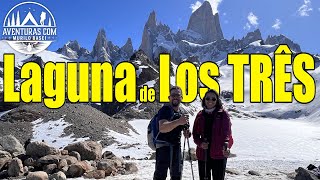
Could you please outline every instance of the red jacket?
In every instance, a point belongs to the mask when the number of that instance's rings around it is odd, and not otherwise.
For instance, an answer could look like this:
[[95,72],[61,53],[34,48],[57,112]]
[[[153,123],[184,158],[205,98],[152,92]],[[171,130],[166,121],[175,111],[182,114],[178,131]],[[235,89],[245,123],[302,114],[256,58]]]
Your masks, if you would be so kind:
[[[212,114],[208,115],[209,120],[213,120],[212,127],[212,130],[210,146],[210,152],[208,155],[213,159],[222,159],[224,158],[223,154],[223,150],[224,142],[228,142],[229,144],[229,148],[231,148],[233,144],[233,141],[231,129],[231,122],[228,113],[223,109],[221,109],[217,111],[217,112],[215,120],[214,119],[213,121],[214,115]],[[200,111],[197,115],[194,123],[193,130],[193,135],[194,141],[197,146],[196,153],[198,160],[205,160],[205,153],[204,149],[201,148],[201,143],[204,142],[205,126],[205,117],[203,111]]]

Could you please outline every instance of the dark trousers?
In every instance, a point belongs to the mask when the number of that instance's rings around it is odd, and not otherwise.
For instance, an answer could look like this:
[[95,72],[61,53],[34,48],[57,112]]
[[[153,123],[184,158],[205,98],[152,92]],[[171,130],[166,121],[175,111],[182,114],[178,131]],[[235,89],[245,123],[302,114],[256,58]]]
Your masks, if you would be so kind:
[[[207,163],[204,162],[206,161],[198,161],[199,172],[200,180],[204,180],[205,174],[205,163],[207,168],[206,171],[207,176],[206,176],[208,180],[224,180],[226,167],[227,161],[227,159],[214,159],[208,158]],[[212,173],[212,177],[211,179],[211,175]]]
[[181,176],[181,149],[180,145],[175,145],[173,146],[166,146],[159,148],[156,149],[156,164],[155,169],[154,176],[153,180],[166,180],[168,169],[170,169],[170,172],[171,180],[180,180]]

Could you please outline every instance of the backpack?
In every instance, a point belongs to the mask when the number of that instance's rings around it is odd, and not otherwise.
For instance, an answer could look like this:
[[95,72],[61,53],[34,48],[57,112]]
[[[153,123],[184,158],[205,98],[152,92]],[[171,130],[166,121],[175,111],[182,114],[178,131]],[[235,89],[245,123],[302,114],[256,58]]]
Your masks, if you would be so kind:
[[[157,114],[150,120],[147,131],[147,135],[148,145],[152,150],[156,150],[157,146],[158,143],[158,145],[162,145],[166,146],[171,144],[165,141],[157,139],[160,133],[159,128],[159,118],[158,120],[160,109]],[[172,114],[170,120],[173,118],[174,114],[173,110],[170,105],[171,113]]]

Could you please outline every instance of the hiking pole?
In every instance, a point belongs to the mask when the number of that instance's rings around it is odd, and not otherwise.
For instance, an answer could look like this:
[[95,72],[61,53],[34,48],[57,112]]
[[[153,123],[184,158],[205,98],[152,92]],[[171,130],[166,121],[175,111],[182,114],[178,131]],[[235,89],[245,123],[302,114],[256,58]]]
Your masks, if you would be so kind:
[[208,152],[206,148],[205,150],[205,165],[204,169],[205,167],[204,172],[205,170],[204,180],[208,180],[207,171],[207,152]]
[[192,178],[194,180],[194,175],[192,162],[191,155],[191,154],[190,148],[189,137],[187,141],[189,150],[188,149],[190,161],[191,166]]
[[182,180],[183,168],[184,163],[184,159],[185,153],[184,152],[185,150],[186,138],[185,136],[184,141],[183,149],[182,153],[183,153],[182,157],[182,161],[181,165],[182,163],[181,169],[181,173],[180,180]]
[[[204,180],[208,180],[207,171],[207,165],[208,153],[207,155],[208,151],[207,149],[204,149],[205,153],[205,165],[204,169],[205,167],[204,172],[205,172],[204,176]],[[207,142],[207,140],[205,137],[205,142]]]

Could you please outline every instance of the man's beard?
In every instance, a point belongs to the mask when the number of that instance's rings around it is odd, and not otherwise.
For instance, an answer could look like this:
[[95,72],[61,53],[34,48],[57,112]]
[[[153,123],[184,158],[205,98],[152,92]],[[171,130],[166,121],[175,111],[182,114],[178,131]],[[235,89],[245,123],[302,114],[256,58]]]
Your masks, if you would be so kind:
[[177,100],[173,100],[171,104],[173,107],[178,107],[180,104],[181,103]]

